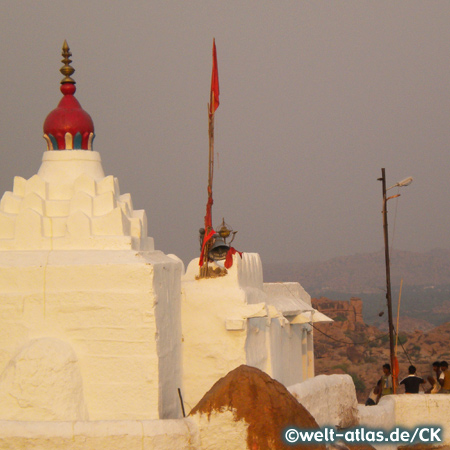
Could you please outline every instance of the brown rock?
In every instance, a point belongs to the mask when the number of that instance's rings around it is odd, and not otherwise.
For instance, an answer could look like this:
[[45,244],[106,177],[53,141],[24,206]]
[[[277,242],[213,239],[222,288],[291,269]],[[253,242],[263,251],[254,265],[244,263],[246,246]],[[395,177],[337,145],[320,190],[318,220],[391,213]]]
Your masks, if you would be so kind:
[[[312,300],[313,304],[320,311],[335,319],[334,323],[320,324],[314,324],[314,347],[321,349],[315,355],[315,374],[348,373],[354,378],[358,402],[364,403],[370,391],[375,385],[382,375],[382,365],[390,360],[388,333],[379,330],[377,327],[365,324],[358,319],[362,313],[359,300],[353,298],[348,301],[334,301],[324,298]],[[400,379],[407,375],[409,364],[416,365],[418,376],[427,377],[431,369],[431,363],[436,360],[450,360],[450,352],[448,344],[450,336],[450,322],[446,323],[427,331],[422,331],[421,328],[427,329],[424,322],[419,328],[417,319],[412,320],[405,316],[402,323],[402,316],[399,324],[408,324],[407,329],[401,332],[397,354],[400,368]],[[404,390],[402,385],[398,391],[403,394]],[[427,383],[425,388],[431,387]]]
[[354,364],[359,363],[362,361],[364,356],[362,352],[361,352],[354,346],[349,346],[346,351],[346,355],[349,360]]
[[[190,414],[202,413],[210,415],[212,411],[234,410],[237,421],[243,419],[249,424],[248,429],[247,448],[251,450],[275,450],[288,449],[292,450],[292,446],[285,444],[282,439],[282,431],[289,426],[294,426],[298,428],[319,428],[317,423],[310,413],[293,397],[283,385],[258,369],[244,365],[241,365],[216,382],[213,386],[193,409]],[[326,450],[324,445],[305,445],[297,444],[295,448],[307,450]]]

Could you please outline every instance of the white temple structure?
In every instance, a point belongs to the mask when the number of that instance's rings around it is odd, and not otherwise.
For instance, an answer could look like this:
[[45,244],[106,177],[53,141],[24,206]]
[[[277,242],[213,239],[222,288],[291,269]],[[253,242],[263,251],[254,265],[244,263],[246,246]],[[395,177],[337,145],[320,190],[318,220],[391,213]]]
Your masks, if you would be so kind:
[[58,107],[50,113],[44,125],[44,131],[48,146],[37,174],[27,180],[15,176],[13,190],[4,194],[0,204],[0,413],[0,419],[31,420],[100,420],[173,418],[181,416],[177,388],[181,386],[181,342],[180,291],[181,263],[154,249],[153,240],[148,237],[145,211],[133,209],[130,194],[120,194],[117,178],[104,175],[99,152],[91,150],[94,129],[92,121],[74,97],[75,83],[70,77],[69,50],[65,46],[63,55],[66,61],[61,89],[64,95]]
[[190,263],[182,280],[182,293],[183,377],[184,397],[189,405],[193,406],[203,397],[205,386],[211,386],[228,372],[241,364],[257,367],[287,386],[296,384],[314,376],[313,329],[311,323],[332,321],[328,317],[311,307],[311,298],[299,283],[263,283],[263,274],[260,256],[255,253],[243,253],[241,258],[238,253],[233,256],[233,265],[223,277],[198,280],[198,257]]
[[198,259],[191,262],[184,275],[180,260],[154,249],[153,239],[148,237],[145,211],[133,209],[130,194],[120,194],[117,178],[104,175],[99,152],[92,150],[94,123],[76,100],[69,50],[66,43],[62,50],[65,64],[61,71],[65,76],[61,83],[62,101],[46,120],[43,132],[48,145],[37,173],[28,180],[15,176],[12,192],[4,193],[0,206],[0,420],[37,421],[151,420],[182,417],[178,389],[182,392],[188,406],[193,407],[215,381],[240,364],[248,364],[261,369],[287,386],[314,377],[314,360],[311,322],[331,320],[312,308],[309,296],[298,283],[263,284],[261,260],[257,254],[233,255],[233,265],[224,277],[197,280]]

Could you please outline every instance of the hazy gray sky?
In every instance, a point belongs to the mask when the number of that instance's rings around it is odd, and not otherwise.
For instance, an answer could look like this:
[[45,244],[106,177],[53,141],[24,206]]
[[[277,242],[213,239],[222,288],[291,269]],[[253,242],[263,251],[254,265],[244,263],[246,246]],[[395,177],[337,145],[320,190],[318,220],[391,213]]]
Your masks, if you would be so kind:
[[[198,255],[198,228],[202,226],[206,201],[208,140],[207,127],[212,38],[216,38],[221,96],[216,116],[216,164],[214,184],[213,224],[218,225],[223,217],[238,233],[233,245],[240,250],[260,253],[264,262],[323,260],[334,256],[381,250],[383,245],[381,207],[381,168],[385,166],[389,186],[411,174],[416,181],[403,190],[397,206],[394,248],[419,252],[437,247],[449,248],[450,198],[449,180],[450,162],[450,1],[181,1],[47,0],[33,1],[3,0],[0,4],[0,88],[1,116],[0,193],[12,189],[14,174],[28,178],[37,172],[46,145],[42,137],[42,123],[61,98],[59,90],[62,40],[67,39],[72,52],[78,100],[94,120],[96,135],[93,148],[101,153],[105,173],[118,177],[122,193],[131,192],[135,209],[146,209],[149,221],[149,235],[155,238],[156,249],[179,255],[185,262]],[[390,232],[392,237],[396,200],[389,201]]]

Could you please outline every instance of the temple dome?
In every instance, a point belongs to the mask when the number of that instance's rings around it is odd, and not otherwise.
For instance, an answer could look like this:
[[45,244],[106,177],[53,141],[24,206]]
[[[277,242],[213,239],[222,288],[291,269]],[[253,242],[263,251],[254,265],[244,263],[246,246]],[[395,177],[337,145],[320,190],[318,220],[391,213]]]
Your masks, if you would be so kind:
[[76,71],[70,66],[71,60],[70,61],[71,52],[65,40],[62,53],[64,66],[60,70],[65,77],[61,82],[61,91],[64,96],[59,103],[56,109],[50,112],[45,121],[43,128],[48,150],[70,150],[74,149],[83,150],[92,150],[92,143],[94,136],[94,125],[92,119],[88,113],[84,111],[77,99],[74,96],[76,89],[74,80],[70,76]]

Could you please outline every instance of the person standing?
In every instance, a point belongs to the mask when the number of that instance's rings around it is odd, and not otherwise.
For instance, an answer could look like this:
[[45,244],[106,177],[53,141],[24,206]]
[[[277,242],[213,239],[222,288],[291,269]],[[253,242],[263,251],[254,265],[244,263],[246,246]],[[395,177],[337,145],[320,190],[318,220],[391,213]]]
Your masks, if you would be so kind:
[[381,397],[387,395],[393,394],[393,383],[390,364],[387,363],[382,366],[383,371],[383,375],[381,378]]
[[441,388],[439,392],[440,393],[450,394],[450,374],[448,370],[448,365],[447,361],[442,361],[440,364],[441,373],[439,377],[439,382],[441,386]]
[[440,371],[440,361],[436,361],[432,363],[432,370],[430,374],[427,379],[431,386],[426,392],[427,393],[438,393],[441,387],[441,386],[438,380],[441,372]]
[[380,379],[371,391],[368,398],[365,403],[365,406],[371,406],[376,405],[378,401],[380,396],[379,396],[381,388],[380,389],[381,383],[381,379]]
[[421,384],[425,384],[425,380],[423,378],[416,376],[416,367],[412,365],[410,365],[408,369],[409,375],[402,380],[399,384],[401,385],[403,384],[405,388],[405,394],[416,394],[420,391],[419,390]]

